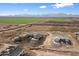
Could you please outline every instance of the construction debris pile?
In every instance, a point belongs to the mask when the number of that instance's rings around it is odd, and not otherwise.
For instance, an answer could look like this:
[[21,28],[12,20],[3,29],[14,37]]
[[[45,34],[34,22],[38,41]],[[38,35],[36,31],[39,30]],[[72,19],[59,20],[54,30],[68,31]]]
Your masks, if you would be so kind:
[[53,41],[55,47],[59,47],[65,45],[66,46],[70,45],[71,47],[73,45],[72,41],[67,37],[60,36],[56,36]]
[[23,50],[17,45],[13,46],[9,46],[4,50],[0,52],[0,56],[18,56],[22,54],[23,53],[19,53]]
[[32,33],[28,33],[27,36],[27,41],[33,46],[39,45],[42,44],[45,39],[45,35],[41,34],[43,33],[34,32]]
[[42,44],[45,39],[46,36],[42,33],[36,32],[29,32],[31,33],[27,33],[24,37],[20,37],[20,36],[15,38],[14,41],[14,43],[19,44],[26,41],[28,43],[32,45],[32,46],[36,46],[37,44],[37,46]]

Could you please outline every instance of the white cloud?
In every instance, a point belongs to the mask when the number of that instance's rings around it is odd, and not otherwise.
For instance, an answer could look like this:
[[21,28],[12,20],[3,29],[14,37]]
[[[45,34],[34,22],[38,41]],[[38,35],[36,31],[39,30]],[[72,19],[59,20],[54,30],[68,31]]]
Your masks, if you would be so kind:
[[24,9],[24,11],[28,11],[28,9]]
[[40,8],[47,8],[47,6],[40,6]]
[[10,14],[0,14],[0,16],[8,16]]
[[72,3],[57,3],[53,5],[50,5],[57,8],[69,7],[75,5]]

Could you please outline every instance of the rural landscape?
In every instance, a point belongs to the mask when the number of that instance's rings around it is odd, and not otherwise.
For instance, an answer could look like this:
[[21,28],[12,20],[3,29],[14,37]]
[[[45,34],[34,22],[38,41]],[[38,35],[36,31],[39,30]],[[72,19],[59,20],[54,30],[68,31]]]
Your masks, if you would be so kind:
[[[0,7],[3,9],[0,9],[0,56],[79,56],[79,16],[78,11],[79,9],[79,4],[69,4],[65,3],[67,4],[57,3],[59,4],[51,3],[40,3],[36,4],[34,3],[20,4],[16,3],[18,4],[0,4]],[[33,8],[32,11],[27,10],[30,9]],[[78,7],[78,8],[78,9],[75,10],[76,7]],[[23,7],[24,9],[21,11],[21,10]],[[61,12],[63,11],[67,13],[65,13]],[[56,13],[51,13],[53,12],[58,12]],[[70,14],[65,14],[68,13],[69,13],[70,11]],[[26,7],[29,9],[25,9]],[[41,6],[38,8],[36,7]],[[7,5],[7,7],[4,6]],[[72,6],[72,10],[71,8]],[[39,9],[40,7],[40,11]],[[1,7],[2,6],[4,7]],[[35,9],[36,8],[38,9]],[[31,13],[33,14],[30,14]]]

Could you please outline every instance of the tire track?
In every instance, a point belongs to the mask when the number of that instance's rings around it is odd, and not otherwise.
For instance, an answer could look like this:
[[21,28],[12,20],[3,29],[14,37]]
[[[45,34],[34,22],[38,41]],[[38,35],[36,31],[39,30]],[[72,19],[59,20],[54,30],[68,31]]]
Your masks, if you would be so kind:
[[50,49],[38,48],[32,48],[29,50],[34,51],[32,50],[41,51],[48,52],[46,51],[59,54],[65,55],[78,56],[79,56],[79,52],[75,51],[67,51],[54,49]]
[[[50,24],[52,23],[49,23],[45,24],[26,24],[26,25],[14,28],[7,29],[5,30],[1,30],[0,32],[8,31],[18,29],[25,27],[28,28],[29,27],[34,26],[62,26],[63,27],[64,26],[71,27],[75,28],[73,27],[79,27],[79,24],[62,24],[58,23],[56,24],[54,23]],[[26,26],[27,26],[27,27],[26,27]]]
[[4,30],[1,30],[0,32],[8,31],[18,29],[22,28],[27,26],[27,28],[30,26],[27,25],[23,25],[25,26],[15,27],[17,28],[12,28]]

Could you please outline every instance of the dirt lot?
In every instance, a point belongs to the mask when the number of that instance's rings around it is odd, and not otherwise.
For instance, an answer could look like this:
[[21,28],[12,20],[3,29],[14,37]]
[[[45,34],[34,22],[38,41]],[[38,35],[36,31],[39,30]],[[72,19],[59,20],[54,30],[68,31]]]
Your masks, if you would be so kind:
[[[23,35],[28,33],[29,32],[41,32],[47,35],[46,39],[45,40],[42,45],[41,45],[37,47],[33,47],[26,43],[24,43],[20,44],[23,49],[24,49],[26,53],[28,52],[29,53],[30,51],[30,55],[32,51],[32,53],[35,53],[31,55],[33,55],[46,56],[46,55],[50,56],[54,56],[55,54],[55,56],[60,55],[76,55],[77,56],[78,55],[79,57],[79,38],[74,34],[76,31],[79,31],[79,27],[73,26],[74,27],[70,26],[69,27],[67,26],[44,26],[32,25],[22,24],[18,25],[14,24],[6,24],[8,25],[4,24],[0,24],[1,25],[0,28],[0,43],[11,44],[13,44],[13,41],[15,37],[19,36],[23,36]],[[61,35],[67,37],[72,41],[73,45],[69,46],[66,46],[64,45],[60,47],[56,48],[54,45],[54,43],[52,43],[52,39],[53,41],[55,36],[60,36]],[[75,38],[77,37],[77,39]]]

